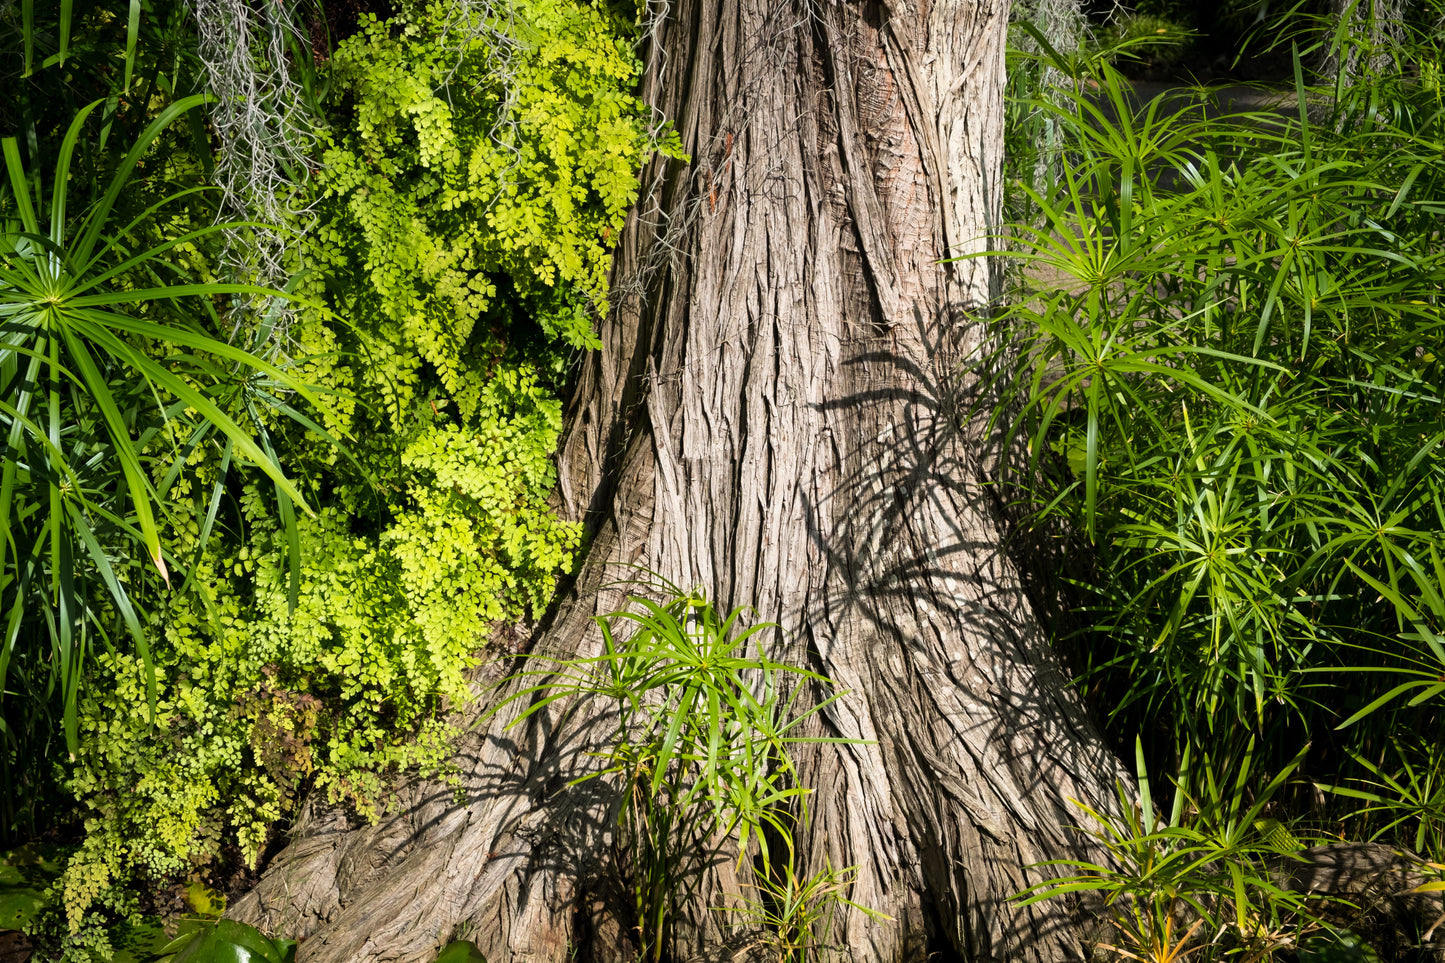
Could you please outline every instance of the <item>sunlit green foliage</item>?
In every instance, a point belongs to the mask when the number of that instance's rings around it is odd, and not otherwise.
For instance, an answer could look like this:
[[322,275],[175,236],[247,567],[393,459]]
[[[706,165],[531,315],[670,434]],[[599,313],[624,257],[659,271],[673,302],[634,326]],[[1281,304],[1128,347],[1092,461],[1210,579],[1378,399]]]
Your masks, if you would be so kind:
[[840,697],[836,693],[808,706],[801,702],[803,680],[830,684],[816,673],[769,658],[766,640],[779,629],[774,623],[748,623],[750,613],[741,607],[723,615],[701,594],[659,580],[643,584],[663,591],[662,601],[634,596],[622,610],[595,619],[605,640],[601,656],[564,660],[533,656],[541,682],[518,692],[492,710],[500,713],[513,703],[526,703],[511,725],[574,699],[601,699],[614,704],[617,724],[609,746],[599,754],[604,768],[578,780],[614,778],[622,798],[617,815],[641,959],[666,960],[675,925],[696,893],[705,869],[731,847],[742,861],[756,853],[758,900],[741,897],[741,904],[718,909],[765,926],[780,960],[800,963],[825,942],[833,911],[846,904],[879,921],[890,918],[846,899],[854,868],[798,873],[793,828],[807,823],[807,787],[799,785],[791,754],[801,743],[849,743],[857,740],[804,735],[805,722]]
[[1297,947],[1307,935],[1322,928],[1316,912],[1326,901],[1320,894],[1282,889],[1277,866],[1301,845],[1279,821],[1264,815],[1297,764],[1303,751],[1267,783],[1246,796],[1246,785],[1253,776],[1248,750],[1230,781],[1216,778],[1217,760],[1206,759],[1193,768],[1185,758],[1167,812],[1155,807],[1170,797],[1155,800],[1141,749],[1136,743],[1139,793],[1136,801],[1119,786],[1118,817],[1080,806],[1103,860],[1064,859],[1042,864],[1059,876],[1034,884],[1018,896],[1020,906],[1070,893],[1089,892],[1101,897],[1111,929],[1099,946],[1114,958],[1152,963],[1175,963],[1188,959],[1256,963]]
[[1032,195],[1047,221],[1022,237],[1023,257],[1057,282],[1010,307],[1004,319],[1027,339],[1014,373],[1021,416],[1012,428],[1029,439],[1028,470],[1039,512],[1067,517],[1097,550],[1088,612],[1117,648],[1098,659],[1099,669],[1126,683],[1115,713],[1167,719],[1200,735],[1219,726],[1269,724],[1277,705],[1298,716],[1341,721],[1362,704],[1355,695],[1316,707],[1310,669],[1356,663],[1349,646],[1399,640],[1429,656],[1445,610],[1438,606],[1445,458],[1438,357],[1445,251],[1438,229],[1445,191],[1439,93],[1402,79],[1375,93],[1395,114],[1345,103],[1324,123],[1303,121],[1305,89],[1293,122],[1279,114],[1238,121],[1205,119],[1202,104],[1176,112],[1129,105],[1118,73],[1101,66],[1102,105],[1080,94],[1074,115],[1046,103],[1069,138],[1059,180]]
[[487,328],[484,315],[503,281],[546,336],[577,348],[594,346],[591,313],[606,311],[608,251],[637,192],[636,169],[654,146],[643,105],[626,91],[639,65],[595,8],[565,0],[533,0],[515,5],[518,35],[498,50],[497,25],[453,2],[407,3],[391,22],[364,19],[362,32],[339,45],[328,73],[335,123],[321,161],[322,221],[308,252],[306,268],[319,270],[313,281],[356,338],[358,390],[378,395],[396,427],[405,419],[421,378],[433,378],[457,404],[463,421],[471,417],[490,369],[489,357],[505,344],[506,332]]
[[[296,62],[330,122],[311,174],[298,173],[296,271],[286,301],[255,301],[259,291],[215,283],[220,243],[200,177],[209,162],[204,137],[151,139],[131,158],[156,181],[134,199],[174,194],[174,202],[122,231],[94,213],[78,227],[98,250],[155,250],[102,279],[121,292],[168,284],[199,304],[202,326],[230,339],[204,341],[173,311],[141,311],[106,345],[119,360],[92,378],[65,342],[56,369],[50,342],[15,352],[4,379],[11,450],[35,450],[24,460],[7,459],[6,492],[49,482],[53,502],[14,502],[5,574],[11,640],[44,631],[46,623],[16,590],[43,581],[24,567],[68,495],[91,537],[70,550],[88,580],[75,587],[88,656],[58,663],[68,744],[45,735],[52,690],[39,680],[6,696],[6,720],[26,718],[40,742],[5,749],[37,794],[54,775],[81,805],[85,829],[58,885],[76,948],[101,924],[86,914],[135,878],[165,880],[233,851],[254,864],[279,820],[312,788],[375,819],[389,774],[406,766],[441,771],[451,734],[443,713],[468,699],[467,677],[497,623],[540,617],[579,545],[581,526],[558,520],[546,503],[556,479],[550,459],[561,429],[560,388],[568,353],[595,343],[590,320],[606,307],[609,249],[636,194],[636,169],[658,145],[651,119],[629,90],[638,66],[611,19],[587,4],[544,0],[517,5],[508,23],[481,22],[461,3],[406,4],[391,22],[365,21],[322,67]],[[25,272],[52,252],[13,201],[31,192],[17,173],[0,208],[10,218],[3,293],[11,321],[47,311]],[[62,416],[28,430],[30,412],[42,410],[24,365],[44,367],[89,420]],[[59,250],[83,205],[49,207],[50,196],[35,201]],[[96,146],[115,131],[76,121],[85,174],[108,164]],[[82,466],[80,487],[64,473],[28,470],[44,450]],[[129,391],[124,424],[107,419],[98,386]],[[107,330],[99,293],[84,305],[91,343]],[[232,293],[262,306],[242,315]],[[99,274],[113,261],[70,264]],[[107,501],[86,478],[106,478]],[[46,448],[46,424],[65,426]],[[63,110],[39,97],[35,111]]]
[[[1181,90],[1139,105],[1121,74],[1102,60],[1042,55],[1077,86],[1032,100],[1017,116],[1056,136],[1057,152],[1020,168],[1021,210],[1038,216],[1012,231],[1028,284],[1001,314],[994,415],[1030,527],[1070,541],[1079,630],[1062,643],[1084,669],[1080,684],[1120,743],[1141,733],[1145,752],[1182,787],[1169,821],[1121,796],[1124,820],[1094,813],[1094,831],[1113,861],[1067,864],[1072,872],[1031,891],[1029,899],[1088,889],[1108,895],[1121,958],[1161,961],[1221,953],[1243,959],[1270,959],[1318,924],[1312,909],[1276,887],[1262,860],[1282,839],[1347,833],[1414,847],[1440,861],[1441,756],[1435,744],[1445,706],[1445,414],[1439,348],[1445,323],[1445,118],[1439,37],[1428,35],[1380,60],[1374,45],[1354,83],[1310,84],[1305,54],[1294,54],[1294,90],[1269,111],[1223,117],[1209,89]],[[1222,836],[1209,823],[1219,811],[1248,813]],[[1347,22],[1329,35],[1336,46],[1355,42]],[[1261,807],[1273,793],[1272,813],[1297,821],[1290,833]]]
[[[0,228],[0,387],[5,399],[0,410],[7,454],[0,480],[0,564],[5,586],[4,635],[0,645],[0,687],[14,658],[22,688],[59,685],[66,742],[71,753],[79,746],[75,707],[89,648],[113,647],[112,633],[128,630],[143,661],[150,651],[121,568],[108,557],[106,547],[139,550],[164,581],[170,578],[157,518],[165,509],[165,480],[155,490],[142,458],[151,453],[146,438],[163,427],[180,443],[195,446],[197,433],[211,431],[270,475],[283,499],[300,501],[299,491],[256,441],[250,427],[226,411],[226,364],[265,373],[310,399],[309,391],[288,374],[216,337],[205,299],[247,291],[241,285],[166,283],[173,249],[203,241],[219,229],[205,226],[138,251],[127,241],[147,238],[137,221],[118,234],[113,211],[136,166],[163,129],[202,101],[194,96],[163,111],[126,155],[103,192],[74,223],[67,217],[70,165],[91,104],[72,123],[58,157],[47,211],[40,191],[32,191],[16,140],[3,139],[10,215]],[[150,211],[185,202],[185,191],[163,199]]]

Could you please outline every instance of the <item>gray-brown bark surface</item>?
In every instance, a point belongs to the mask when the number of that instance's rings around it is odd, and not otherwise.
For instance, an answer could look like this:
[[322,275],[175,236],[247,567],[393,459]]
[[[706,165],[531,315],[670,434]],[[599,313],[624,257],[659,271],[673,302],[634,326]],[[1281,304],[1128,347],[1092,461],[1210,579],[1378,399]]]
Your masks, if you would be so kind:
[[[644,93],[675,122],[693,163],[657,161],[644,172],[644,199],[619,244],[615,311],[600,325],[605,348],[586,360],[559,460],[564,507],[596,532],[576,583],[536,640],[537,651],[566,655],[596,651],[590,618],[621,603],[608,582],[644,565],[682,586],[700,585],[723,610],[745,604],[788,629],[773,656],[818,670],[848,692],[816,720],[818,733],[867,740],[867,744],[818,746],[799,756],[813,817],[799,838],[808,868],[858,866],[852,900],[897,918],[885,924],[851,912],[836,930],[842,956],[859,960],[922,960],[935,951],[1013,963],[1081,958],[1077,932],[1062,903],[1016,910],[1005,899],[1027,883],[1026,864],[1076,853],[1074,800],[1107,807],[1120,773],[1048,651],[1001,541],[1000,521],[983,485],[983,444],[962,418],[967,384],[959,374],[994,286],[986,259],[940,264],[941,257],[984,250],[998,209],[1006,3],[963,0],[890,4],[760,0],[676,1],[654,35]],[[612,799],[603,781],[565,787],[590,764],[584,753],[600,724],[584,706],[566,727],[486,725],[461,750],[462,790],[415,783],[378,827],[350,828],[336,814],[314,813],[236,914],[305,936],[308,960],[424,960],[457,935],[474,940],[491,960],[626,959],[629,945],[611,854]],[[729,863],[711,870],[696,914],[677,929],[674,959],[722,958],[728,920],[707,910],[738,890]]]
[[1352,842],[1312,847],[1279,862],[1274,875],[1283,889],[1326,897],[1339,901],[1331,907],[1322,907],[1325,917],[1365,937],[1384,959],[1445,962],[1445,896],[1437,892],[1419,892],[1416,888],[1430,879],[1422,873],[1422,861],[1413,854],[1377,843]]

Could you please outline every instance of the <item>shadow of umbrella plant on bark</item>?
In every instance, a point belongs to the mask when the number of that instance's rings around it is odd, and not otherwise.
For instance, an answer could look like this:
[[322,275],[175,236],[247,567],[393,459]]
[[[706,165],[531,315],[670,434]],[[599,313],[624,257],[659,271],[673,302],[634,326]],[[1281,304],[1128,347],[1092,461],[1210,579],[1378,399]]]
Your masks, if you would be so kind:
[[513,727],[559,700],[598,699],[615,704],[616,729],[611,746],[602,753],[603,769],[576,781],[612,776],[621,783],[617,816],[620,869],[630,882],[642,956],[661,960],[672,916],[695,898],[700,869],[722,858],[755,862],[761,900],[738,900],[739,894],[723,894],[725,904],[714,908],[766,926],[761,941],[772,944],[784,959],[804,951],[825,929],[831,904],[842,902],[883,920],[888,918],[845,899],[838,874],[828,870],[800,880],[795,867],[794,826],[807,824],[807,788],[799,785],[788,748],[804,743],[846,741],[798,735],[799,726],[839,696],[799,709],[800,681],[830,685],[815,673],[773,661],[764,654],[765,639],[779,627],[767,622],[743,627],[741,608],[722,616],[700,593],[686,593],[664,581],[665,602],[629,597],[629,608],[597,619],[603,638],[603,654],[522,673],[548,678],[513,695],[493,712],[518,699],[529,703]]

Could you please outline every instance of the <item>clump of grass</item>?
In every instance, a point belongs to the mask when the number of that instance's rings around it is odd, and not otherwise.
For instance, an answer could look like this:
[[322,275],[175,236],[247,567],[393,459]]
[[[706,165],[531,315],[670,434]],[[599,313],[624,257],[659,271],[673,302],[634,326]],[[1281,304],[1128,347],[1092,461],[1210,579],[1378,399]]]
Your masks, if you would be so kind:
[[793,842],[794,826],[807,819],[806,788],[799,783],[790,752],[798,744],[855,740],[802,735],[802,724],[842,695],[838,693],[805,708],[798,703],[802,682],[830,685],[822,675],[769,658],[764,640],[779,627],[771,622],[752,623],[747,608],[722,614],[697,590],[687,591],[653,576],[650,588],[662,590],[663,601],[634,596],[622,610],[597,618],[604,649],[598,657],[561,660],[533,656],[539,681],[498,704],[494,713],[519,700],[529,701],[512,726],[556,703],[599,699],[612,704],[617,724],[598,770],[576,781],[615,779],[621,798],[617,820],[624,847],[623,871],[630,881],[642,957],[662,960],[678,914],[695,892],[701,870],[726,850],[737,853],[740,869],[753,857],[756,897],[730,909],[738,918],[764,926],[780,959],[799,961],[826,941],[833,909],[846,904],[879,919],[887,918],[847,900],[852,869],[802,873]]
[[[1024,263],[1019,290],[995,320],[998,349],[986,359],[993,419],[1005,450],[1003,482],[1032,527],[1071,541],[1081,629],[1067,644],[1084,664],[1081,682],[1116,734],[1142,734],[1146,753],[1166,768],[1257,737],[1243,796],[1298,764],[1319,783],[1355,788],[1313,812],[1316,820],[1339,819],[1359,799],[1370,803],[1350,831],[1405,844],[1433,840],[1440,755],[1383,753],[1401,733],[1439,731],[1445,692],[1445,376],[1440,357],[1445,285],[1445,102],[1425,65],[1441,63],[1439,40],[1426,36],[1415,50],[1353,61],[1372,66],[1351,83],[1309,82],[1304,53],[1294,51],[1294,93],[1282,110],[1225,116],[1204,88],[1140,106],[1108,58],[1035,54],[1073,80],[1024,108],[1052,132],[1053,146],[1018,169],[1016,210],[1030,215],[1010,231],[1011,254]],[[1197,840],[1143,824],[1110,829],[1105,845],[1166,850],[1188,866]],[[1118,951],[1134,958],[1167,958],[1158,923],[1149,933],[1133,923]],[[1188,945],[1181,932],[1169,931],[1169,947]]]

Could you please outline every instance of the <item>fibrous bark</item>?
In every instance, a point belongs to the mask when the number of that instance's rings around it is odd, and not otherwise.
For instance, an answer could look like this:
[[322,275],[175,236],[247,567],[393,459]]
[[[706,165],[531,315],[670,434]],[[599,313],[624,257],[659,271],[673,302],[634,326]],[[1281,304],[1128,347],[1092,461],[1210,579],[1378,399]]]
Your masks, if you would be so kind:
[[1404,0],[1331,0],[1332,28],[1338,30],[1337,23],[1346,28],[1335,38],[1336,42],[1326,46],[1320,72],[1326,78],[1332,79],[1339,73],[1342,85],[1347,87],[1354,83],[1362,71],[1378,73],[1388,69],[1393,55],[1401,49],[1407,33],[1404,14],[1406,7]]
[[[852,900],[895,917],[887,924],[850,912],[835,929],[840,956],[860,960],[921,960],[935,952],[1014,963],[1083,957],[1070,908],[1052,901],[1020,911],[1006,900],[1030,881],[1029,863],[1078,854],[1076,801],[1107,809],[1121,774],[1048,651],[1002,543],[1001,521],[986,488],[985,438],[966,420],[968,380],[962,373],[996,288],[989,260],[939,261],[985,250],[998,212],[1006,3],[963,0],[890,4],[761,0],[679,0],[655,24],[644,92],[678,127],[692,163],[657,160],[643,174],[644,196],[617,249],[614,312],[600,324],[604,348],[585,361],[559,460],[562,502],[595,533],[576,583],[535,637],[535,651],[563,656],[597,651],[591,617],[621,603],[612,581],[644,566],[683,586],[701,585],[723,611],[744,604],[787,629],[770,655],[826,674],[848,693],[815,718],[817,734],[863,740],[797,753],[803,783],[813,788],[810,822],[797,833],[805,868],[858,866]],[[312,960],[423,960],[458,935],[474,940],[490,960],[627,959],[631,945],[611,848],[615,790],[601,779],[568,788],[607,722],[582,705],[564,726],[545,713],[509,730],[504,716],[481,727],[461,750],[462,791],[418,782],[379,826],[352,830],[334,815],[307,821],[237,913],[263,925],[307,935],[302,956]],[[730,920],[710,911],[739,886],[730,863],[710,869],[695,910],[675,928],[673,959],[722,958]]]
[[1408,852],[1381,844],[1350,842],[1313,847],[1280,860],[1273,873],[1281,888],[1335,900],[1334,907],[1324,907],[1325,917],[1367,938],[1384,959],[1445,962],[1445,898],[1440,893],[1418,889],[1431,878],[1422,874],[1422,860]]

